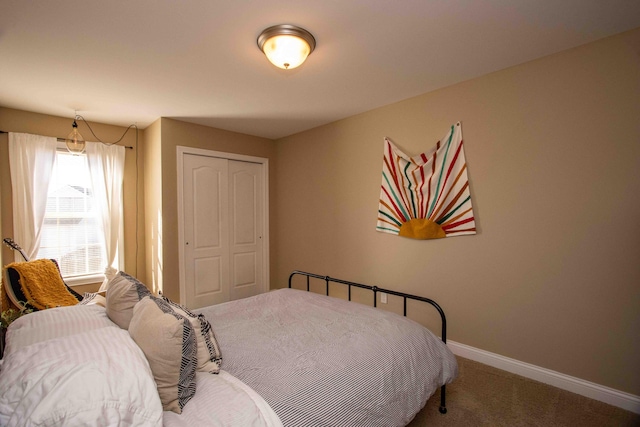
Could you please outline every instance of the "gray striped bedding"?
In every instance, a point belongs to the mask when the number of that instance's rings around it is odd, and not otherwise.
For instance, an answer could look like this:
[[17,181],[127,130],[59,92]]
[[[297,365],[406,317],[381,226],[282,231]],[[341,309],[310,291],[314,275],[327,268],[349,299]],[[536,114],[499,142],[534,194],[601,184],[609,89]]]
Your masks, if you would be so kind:
[[198,310],[211,322],[222,351],[222,369],[236,377],[257,392],[280,418],[284,426],[403,426],[410,422],[426,401],[440,386],[451,382],[457,376],[457,363],[451,351],[427,329],[409,319],[378,309],[339,299],[293,289],[283,289]]

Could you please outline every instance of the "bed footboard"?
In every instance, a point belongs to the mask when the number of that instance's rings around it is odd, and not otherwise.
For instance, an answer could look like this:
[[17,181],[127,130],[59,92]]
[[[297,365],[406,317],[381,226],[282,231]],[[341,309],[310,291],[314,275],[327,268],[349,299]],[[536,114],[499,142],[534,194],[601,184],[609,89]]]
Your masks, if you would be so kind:
[[[382,288],[339,279],[296,270],[290,274],[287,287],[292,288],[292,281],[294,276],[298,275],[306,277],[306,290],[310,292],[310,278],[325,280],[325,294],[329,297],[329,283],[339,283],[348,286],[348,300],[351,301],[351,291],[352,287],[360,288],[369,290],[373,292],[373,306],[377,308],[377,296],[378,292],[397,296],[403,298],[403,316],[407,316],[407,299],[421,301],[427,303],[434,307],[440,315],[441,319],[441,339],[446,344],[446,317],[441,307],[434,301],[428,298],[404,293]],[[443,415],[447,412],[445,394],[445,384],[441,388],[441,400],[439,410]]]

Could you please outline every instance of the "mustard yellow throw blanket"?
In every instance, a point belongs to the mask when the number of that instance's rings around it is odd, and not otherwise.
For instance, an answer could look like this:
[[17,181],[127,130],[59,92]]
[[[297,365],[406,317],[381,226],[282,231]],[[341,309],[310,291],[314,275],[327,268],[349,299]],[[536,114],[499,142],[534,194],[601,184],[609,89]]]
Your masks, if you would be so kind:
[[[57,266],[51,259],[41,259],[27,262],[16,262],[5,266],[5,272],[4,276],[5,282],[2,287],[2,296],[3,310],[19,303],[23,303],[28,302],[30,305],[39,310],[61,306],[77,305],[78,301],[67,289],[62,279]],[[20,282],[20,287],[27,301],[9,301],[13,304],[5,307],[4,303],[8,300],[12,300],[10,293],[7,299],[7,290],[4,286],[11,286],[8,282],[9,278],[6,270],[13,269],[18,273]]]

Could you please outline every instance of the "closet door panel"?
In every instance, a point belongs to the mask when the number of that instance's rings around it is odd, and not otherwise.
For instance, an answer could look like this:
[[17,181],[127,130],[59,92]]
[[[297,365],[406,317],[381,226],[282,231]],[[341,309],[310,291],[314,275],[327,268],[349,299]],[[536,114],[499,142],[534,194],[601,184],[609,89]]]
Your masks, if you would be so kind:
[[213,157],[187,154],[184,157],[183,195],[184,205],[184,228],[185,240],[184,244],[185,264],[186,292],[186,305],[193,308],[215,304],[229,300],[229,252],[228,248],[229,234],[229,221],[227,205],[228,195],[228,160]]
[[263,200],[262,165],[254,163],[237,161],[229,161],[229,186],[231,227],[230,244],[231,274],[232,280],[230,292],[231,299],[245,298],[259,293],[263,290],[262,275],[262,252],[263,248],[262,233],[262,216],[264,212]]

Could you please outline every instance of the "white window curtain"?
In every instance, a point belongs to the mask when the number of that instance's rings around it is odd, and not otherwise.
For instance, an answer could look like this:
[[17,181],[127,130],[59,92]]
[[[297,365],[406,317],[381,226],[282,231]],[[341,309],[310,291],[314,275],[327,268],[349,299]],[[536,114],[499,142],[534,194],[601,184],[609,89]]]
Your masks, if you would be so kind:
[[48,189],[52,170],[56,160],[57,138],[19,133],[9,133],[9,154],[12,191],[14,240],[23,248],[26,254],[30,259],[35,257],[39,249],[42,229],[46,209]]
[[102,227],[104,235],[105,258],[107,262],[105,270],[105,278],[99,290],[105,290],[107,284],[117,273],[121,264],[122,251],[120,247],[123,240],[123,219],[122,198],[125,152],[124,146],[108,145],[97,143],[88,143],[86,149],[89,171],[92,181],[92,187],[99,214],[98,220]]

